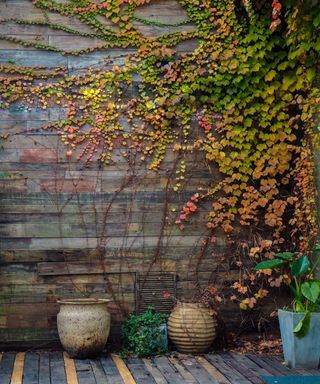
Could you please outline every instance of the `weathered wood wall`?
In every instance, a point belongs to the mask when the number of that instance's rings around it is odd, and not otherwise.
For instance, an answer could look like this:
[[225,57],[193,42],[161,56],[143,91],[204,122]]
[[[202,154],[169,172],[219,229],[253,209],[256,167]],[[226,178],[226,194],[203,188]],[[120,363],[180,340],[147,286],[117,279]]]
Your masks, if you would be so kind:
[[[226,240],[221,235],[216,243],[209,244],[202,256],[202,239],[206,232],[204,224],[206,206],[202,207],[189,226],[182,231],[174,224],[176,214],[171,208],[179,209],[200,183],[206,186],[213,176],[199,153],[188,159],[189,169],[184,193],[172,193],[166,187],[169,178],[174,176],[171,171],[175,157],[173,153],[168,155],[158,174],[142,168],[130,169],[121,155],[117,164],[101,169],[94,165],[89,169],[79,162],[66,160],[63,147],[54,133],[30,133],[18,135],[4,142],[0,152],[1,170],[0,186],[1,190],[0,242],[1,260],[0,291],[0,339],[4,345],[25,342],[37,345],[57,338],[56,330],[57,298],[85,293],[95,295],[106,294],[114,299],[110,306],[114,330],[122,319],[137,308],[138,301],[151,299],[138,296],[136,281],[151,272],[177,274],[177,295],[188,295],[194,287],[195,279],[204,285],[212,279],[231,281],[234,277],[229,268],[230,260],[222,261],[215,254],[224,254]],[[0,41],[0,64],[9,62],[24,65],[68,66],[70,70],[100,64],[107,55],[120,65],[124,59],[117,56],[131,52],[118,50],[90,53],[79,57],[25,48],[12,42]],[[42,26],[28,26],[6,23],[0,25],[0,34],[46,42],[65,50],[90,46],[98,43],[86,38],[75,38],[62,31],[54,31]],[[57,120],[63,116],[65,110],[55,108],[26,110],[17,106],[0,112],[0,129],[2,133],[36,128],[48,121]],[[187,17],[184,11],[175,0],[158,0],[138,10],[143,17],[168,22],[180,21]],[[28,1],[8,0],[0,3],[0,14],[2,18],[15,17],[30,20],[45,20],[45,15]],[[50,21],[75,27],[81,30],[85,28],[76,20],[48,12]],[[161,300],[161,291],[174,290],[173,286],[166,286],[166,280],[160,277],[152,293],[152,284],[148,295]],[[162,28],[140,24],[144,33],[153,36],[173,28]],[[175,48],[181,52],[191,50],[196,46],[197,41],[188,41]],[[192,30],[194,25],[184,25],[175,29]],[[235,321],[234,313],[226,311],[226,317]]]

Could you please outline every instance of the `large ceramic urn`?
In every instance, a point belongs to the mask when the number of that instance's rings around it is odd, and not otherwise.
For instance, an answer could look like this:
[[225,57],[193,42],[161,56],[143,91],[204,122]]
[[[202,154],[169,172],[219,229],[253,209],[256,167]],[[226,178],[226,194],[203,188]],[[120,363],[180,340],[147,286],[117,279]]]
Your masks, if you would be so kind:
[[81,298],[83,299],[74,299],[58,300],[60,307],[60,311],[57,316],[57,324],[59,337],[63,347],[72,358],[85,358],[94,357],[100,354],[106,345],[110,330],[110,315],[107,309],[107,303],[111,300],[107,299]]
[[168,333],[171,340],[175,345],[178,351],[184,353],[198,353],[205,352],[211,345],[215,338],[217,322],[215,318],[210,314],[208,308],[200,303],[189,303],[179,302],[175,307],[169,317],[168,322]]

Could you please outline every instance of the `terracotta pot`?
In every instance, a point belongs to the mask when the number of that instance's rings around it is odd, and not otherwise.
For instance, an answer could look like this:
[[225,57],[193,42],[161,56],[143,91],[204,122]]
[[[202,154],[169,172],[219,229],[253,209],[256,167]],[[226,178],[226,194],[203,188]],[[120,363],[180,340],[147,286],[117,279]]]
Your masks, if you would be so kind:
[[178,351],[185,353],[196,353],[205,352],[211,345],[216,335],[216,328],[217,322],[215,318],[210,315],[208,309],[203,304],[197,303],[187,303],[179,302],[173,310],[168,320],[168,333],[170,338],[175,345]]
[[107,309],[107,304],[110,300],[106,299],[82,298],[84,299],[69,299],[56,301],[60,304],[60,311],[57,316],[57,322],[59,338],[63,347],[72,358],[85,358],[97,356],[104,348],[108,338],[110,330],[110,315]]

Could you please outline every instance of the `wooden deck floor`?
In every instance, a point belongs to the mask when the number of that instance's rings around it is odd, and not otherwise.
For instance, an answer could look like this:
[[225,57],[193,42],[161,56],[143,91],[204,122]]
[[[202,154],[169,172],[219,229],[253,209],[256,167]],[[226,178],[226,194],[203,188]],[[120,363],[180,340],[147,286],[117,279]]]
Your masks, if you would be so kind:
[[147,359],[132,358],[122,359],[116,355],[106,355],[94,360],[72,360],[65,353],[59,352],[4,352],[0,354],[0,384],[7,384],[186,384],[262,384],[261,376],[320,376],[320,370],[289,369],[283,365],[279,357],[269,357],[251,354],[245,355],[237,353],[209,354],[203,356],[177,355],[173,357],[164,356]]

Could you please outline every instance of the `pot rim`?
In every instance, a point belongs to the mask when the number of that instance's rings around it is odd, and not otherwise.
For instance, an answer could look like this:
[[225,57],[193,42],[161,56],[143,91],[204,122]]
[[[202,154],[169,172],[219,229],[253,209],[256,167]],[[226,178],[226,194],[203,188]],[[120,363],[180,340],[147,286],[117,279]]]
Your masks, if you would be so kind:
[[106,298],[68,298],[66,299],[58,299],[57,302],[58,304],[67,305],[69,304],[74,305],[85,305],[100,304],[104,304],[109,302],[113,300]]
[[201,302],[181,300],[182,301],[178,300],[177,299],[176,305],[186,306],[190,306],[198,308],[200,307],[207,308],[205,304]]
[[[307,312],[298,312],[291,309],[284,309],[280,308],[276,311],[281,312],[290,313],[299,315],[303,315]],[[316,312],[309,312],[312,314],[319,314],[320,316],[320,311]]]

